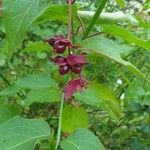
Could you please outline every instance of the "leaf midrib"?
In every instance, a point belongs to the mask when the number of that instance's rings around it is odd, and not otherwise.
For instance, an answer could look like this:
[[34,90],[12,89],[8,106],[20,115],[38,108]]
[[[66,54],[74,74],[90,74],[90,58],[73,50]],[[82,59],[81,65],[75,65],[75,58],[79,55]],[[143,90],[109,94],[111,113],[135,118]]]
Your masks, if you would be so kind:
[[[37,139],[44,137],[47,137],[49,135],[42,135],[38,136],[35,136],[31,138],[29,138],[29,139],[24,141],[24,142],[19,143],[6,149],[7,150],[9,150],[16,147],[21,145],[29,141]],[[41,134],[41,133],[36,130],[35,129],[30,127],[30,129],[35,131],[36,133]],[[29,129],[29,126],[28,128],[24,126],[22,127],[25,128]],[[6,137],[13,136],[11,135],[7,135],[9,136],[4,136]],[[1,139],[0,137],[0,140],[4,138],[3,136]],[[17,128],[19,127],[14,127]],[[14,128],[13,127],[13,129],[14,129]]]
[[73,145],[79,150],[82,150],[78,147],[79,146],[69,140],[64,141],[67,143],[67,142],[72,144]]
[[[17,34],[17,35],[19,30],[20,30],[20,28],[25,18],[26,15],[32,6],[35,3],[36,0],[33,1],[29,7],[25,12],[22,18],[20,25],[18,27],[15,34],[14,37],[16,37]],[[15,40],[14,39],[11,46],[13,48],[14,47],[14,42]],[[15,38],[14,38],[15,39]]]

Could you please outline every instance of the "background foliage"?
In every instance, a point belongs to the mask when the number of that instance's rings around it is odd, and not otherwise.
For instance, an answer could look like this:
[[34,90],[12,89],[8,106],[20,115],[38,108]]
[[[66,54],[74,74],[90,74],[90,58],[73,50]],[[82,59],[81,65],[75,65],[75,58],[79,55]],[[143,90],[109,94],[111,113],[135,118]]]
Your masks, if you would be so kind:
[[[93,150],[98,150],[99,147],[107,149],[122,150],[122,149],[141,150],[146,150],[150,149],[150,76],[150,17],[150,4],[149,0],[139,0],[137,1],[125,0],[108,1],[101,15],[101,17],[97,18],[94,26],[86,39],[82,40],[86,29],[91,19],[99,4],[99,1],[93,0],[78,0],[73,8],[74,25],[73,42],[83,46],[79,51],[86,52],[89,62],[85,69],[84,73],[86,77],[90,82],[87,90],[81,94],[77,92],[74,96],[74,101],[71,103],[66,103],[63,114],[62,125],[62,131],[63,135],[62,139],[61,148],[65,150],[72,150],[72,145],[66,145],[67,141],[71,141],[78,145],[81,150],[84,143],[84,141],[78,143],[77,139],[84,139],[84,132],[86,136],[85,142],[91,140],[93,144],[99,146]],[[58,75],[58,68],[49,60],[53,54],[52,49],[49,45],[44,42],[44,39],[52,36],[62,34],[66,35],[67,31],[67,20],[68,14],[66,0],[59,1],[53,0],[4,0],[1,9],[3,9],[0,20],[0,135],[6,135],[0,141],[3,149],[20,150],[26,145],[31,149],[42,150],[54,149],[54,139],[56,135],[59,112],[59,103],[61,96],[61,88],[67,81],[69,77],[67,76],[62,77]],[[18,137],[14,128],[18,126],[18,122],[21,122],[19,128],[25,132],[20,132]],[[88,129],[88,127],[101,140],[99,141]],[[5,139],[10,133],[12,137],[9,142]],[[17,115],[34,120],[31,120],[15,117]],[[26,135],[27,138],[24,137],[27,132],[31,133]],[[87,148],[93,145],[87,144]],[[16,143],[20,138],[19,145]],[[51,128],[51,133],[48,125],[49,124]],[[75,130],[79,128],[86,128],[84,129]],[[97,36],[92,36],[97,32]],[[25,129],[27,125],[30,129]],[[9,127],[13,127],[10,132]],[[35,119],[41,119],[46,121],[37,120]],[[5,145],[6,140],[9,144]],[[12,141],[13,138],[18,140]],[[41,139],[48,139],[46,140],[41,140],[37,143]]]

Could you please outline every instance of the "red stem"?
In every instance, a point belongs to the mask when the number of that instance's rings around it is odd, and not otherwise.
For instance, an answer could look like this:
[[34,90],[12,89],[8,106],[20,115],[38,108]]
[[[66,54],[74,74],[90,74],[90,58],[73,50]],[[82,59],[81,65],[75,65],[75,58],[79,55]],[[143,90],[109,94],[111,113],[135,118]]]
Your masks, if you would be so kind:
[[71,43],[71,39],[72,25],[72,9],[71,5],[72,5],[70,1],[69,2],[69,10],[68,23],[68,33],[67,37],[70,41]]
[[[72,43],[71,40],[72,26],[72,5],[70,1],[69,2],[69,6],[68,9],[69,7],[68,12],[69,10],[68,14],[69,12],[68,21],[68,31],[67,38],[69,39],[70,43]],[[68,49],[68,55],[72,54],[71,53],[71,46],[69,46]],[[70,74],[73,81],[73,75],[71,71]]]

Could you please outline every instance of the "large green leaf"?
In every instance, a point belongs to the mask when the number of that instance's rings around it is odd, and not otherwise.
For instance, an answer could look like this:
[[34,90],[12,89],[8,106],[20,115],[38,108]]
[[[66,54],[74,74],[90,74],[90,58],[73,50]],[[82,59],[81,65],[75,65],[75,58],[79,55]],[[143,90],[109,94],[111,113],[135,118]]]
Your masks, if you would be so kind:
[[49,137],[50,135],[50,129],[49,125],[45,122],[41,120],[33,119],[25,119],[17,116],[11,119],[5,123],[0,126],[0,136],[1,134],[0,143],[0,149],[3,150],[32,150],[39,139],[44,139]]
[[43,74],[27,74],[27,75],[16,81],[11,85],[7,88],[1,91],[0,92],[0,96],[7,95],[12,95],[16,93],[20,90],[24,88],[28,88],[34,90],[38,90],[52,87],[56,88],[56,83],[50,76]]
[[[129,23],[135,26],[137,26],[139,23],[132,15],[123,13],[124,12],[118,11],[120,12],[112,12],[114,13],[107,12],[101,13],[101,14],[98,18],[96,22],[97,25],[108,24],[118,24],[118,22],[121,23]],[[78,11],[78,14],[81,19],[86,23],[88,23],[94,15],[94,12],[92,11]]]
[[84,108],[80,107],[66,106],[63,111],[62,122],[62,131],[65,132],[70,133],[79,128],[88,128],[88,115]]
[[47,103],[52,102],[58,102],[60,100],[60,96],[57,89],[55,88],[43,88],[41,89],[36,90],[32,90],[28,93],[27,100],[28,100],[27,103],[29,105],[35,102],[43,103],[45,102],[49,102]]
[[79,129],[74,132],[67,138],[62,141],[61,146],[63,150],[90,150],[88,149],[93,150],[104,150],[104,146],[103,145],[99,140],[93,133],[86,129]]
[[140,39],[140,38],[136,36],[126,29],[120,27],[115,25],[105,25],[104,27],[103,25],[102,31],[110,34],[114,36],[118,36],[127,41],[131,43],[133,43],[143,48],[143,49],[150,50],[150,39],[149,41],[147,40]]
[[133,65],[129,62],[126,61],[121,58],[120,54],[122,50],[121,49],[116,43],[110,40],[103,37],[97,36],[90,38],[84,40],[79,44],[84,47],[82,48],[88,51],[86,52],[92,52],[97,53],[97,54],[109,59],[113,60],[123,65],[130,71],[136,75],[141,77],[144,78],[143,74]]
[[[57,20],[61,21],[65,23],[67,23],[68,19],[68,5],[52,5],[54,6],[49,6],[49,7],[45,12],[44,14],[39,17],[36,21],[36,23],[41,23],[46,21],[50,21]],[[72,8],[73,16],[77,16],[77,9],[75,5],[73,5]]]
[[0,102],[0,124],[4,123],[5,122],[11,118],[15,116],[20,114],[20,112],[19,107],[12,105],[2,103],[2,99]]
[[0,96],[4,96],[8,95],[11,96],[18,92],[20,89],[20,87],[19,87],[14,84],[12,85],[11,85],[7,88],[1,91],[0,92]]
[[[63,22],[65,23],[67,22],[68,14],[68,6],[66,5],[52,5],[54,6],[49,6],[49,7],[45,12],[44,14],[39,17],[36,21],[36,23],[42,23],[46,21],[58,20]],[[107,13],[103,12],[98,18],[96,22],[96,24],[117,24],[119,22],[129,23],[133,25],[137,25],[139,23],[133,16],[129,14],[125,14],[122,12]],[[89,23],[89,22],[93,17],[95,12],[91,11],[77,11],[77,9],[75,5],[72,6],[73,10],[73,15],[74,17],[79,16],[84,22]]]
[[111,117],[117,121],[118,121],[122,114],[121,109],[119,104],[119,100],[118,100],[113,92],[107,87],[102,84],[100,84],[96,82],[91,82],[87,89],[82,92],[83,93],[76,93],[75,96],[76,99],[85,103],[85,104],[99,106],[104,110],[107,111],[110,116]]
[[4,3],[4,24],[6,32],[6,36],[8,43],[8,52],[9,56],[11,56],[14,50],[20,47],[21,43],[23,40],[25,36],[27,30],[34,20],[46,10],[47,6],[46,4],[42,4],[40,0],[5,0]]
[[52,87],[53,85],[53,87],[57,85],[56,84],[54,80],[49,76],[44,74],[31,74],[33,75],[29,74],[31,75],[27,75],[24,77],[15,82],[15,84],[19,86],[20,87],[24,88],[37,89]]

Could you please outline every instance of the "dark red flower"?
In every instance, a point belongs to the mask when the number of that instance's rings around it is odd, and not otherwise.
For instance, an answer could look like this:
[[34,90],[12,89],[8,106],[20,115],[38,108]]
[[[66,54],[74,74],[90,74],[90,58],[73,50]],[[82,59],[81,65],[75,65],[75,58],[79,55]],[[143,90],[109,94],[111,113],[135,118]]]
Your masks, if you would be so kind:
[[80,74],[82,70],[81,65],[80,64],[76,64],[72,66],[71,67],[71,71],[77,74]]
[[69,66],[67,65],[63,65],[65,66],[59,66],[59,71],[60,75],[64,75],[68,73],[69,71]]
[[87,87],[88,81],[82,77],[80,77],[74,80],[69,81],[65,87],[64,90],[65,96],[65,100],[67,100],[71,98],[74,93],[75,92],[80,91],[80,92],[85,88]]
[[57,40],[54,44],[54,51],[57,53],[64,53],[65,49],[66,51],[66,47],[65,42],[64,44],[61,40]]
[[54,59],[52,59],[54,63],[58,64],[59,66],[63,66],[67,64],[66,58],[64,57],[59,56],[55,57]]
[[52,59],[54,63],[57,63],[55,64],[59,65],[59,71],[60,75],[64,75],[68,73],[70,69],[70,68],[65,57],[58,56],[56,57],[53,59]]
[[67,0],[67,3],[70,4],[74,4],[75,2],[75,0]]
[[64,36],[62,35],[57,35],[59,36],[55,36],[49,39],[44,40],[50,44],[48,45],[54,46],[54,43],[58,40],[64,39]]
[[73,54],[69,55],[68,57],[62,57],[58,56],[55,58],[51,60],[55,61],[53,62],[59,65],[59,71],[61,75],[63,75],[69,72],[70,69],[73,73],[80,74],[82,70],[82,66],[86,64],[87,64],[87,62],[84,56],[85,55],[71,55]]
[[65,39],[63,35],[57,35],[59,36],[55,36],[49,39],[44,40],[49,43],[49,45],[53,46],[55,52],[58,53],[64,53],[64,52],[68,46],[70,48],[71,47],[71,43],[69,39]]
[[54,51],[57,53],[64,53],[64,51],[65,51],[67,47],[71,47],[71,45],[70,40],[66,39],[62,36],[61,35],[56,38],[52,38],[51,41],[52,45],[53,43]]
[[86,63],[87,65],[86,57],[85,59],[84,55],[74,55],[72,54],[67,57],[67,61],[70,66],[75,66],[73,65],[79,64],[81,66],[85,65]]

